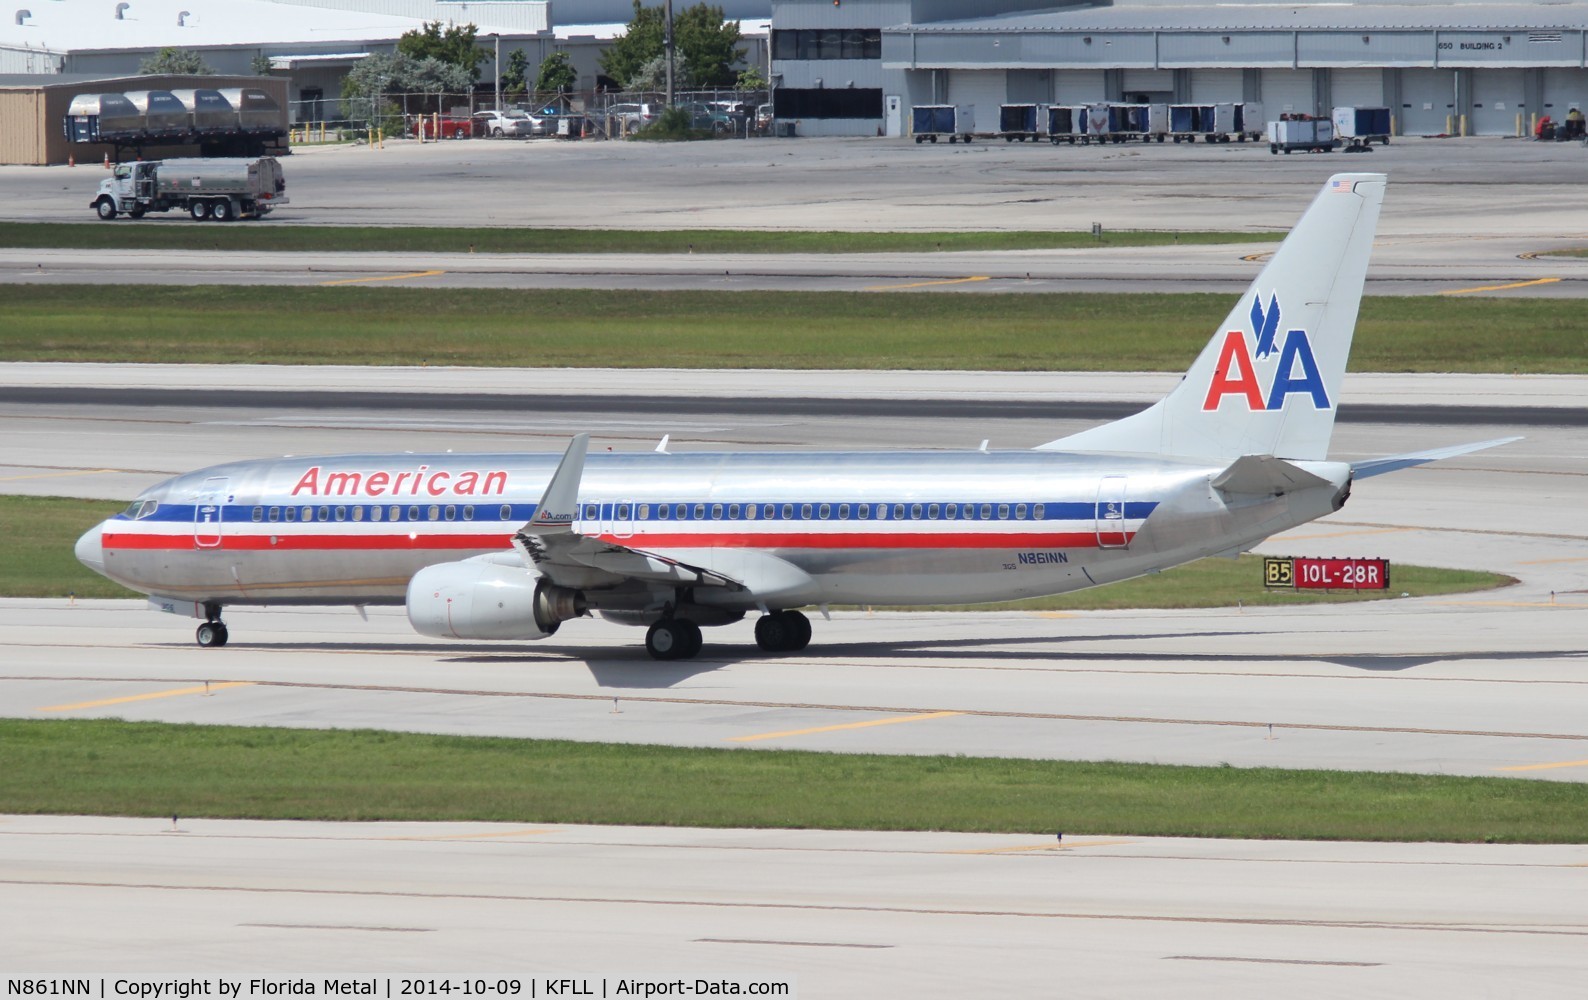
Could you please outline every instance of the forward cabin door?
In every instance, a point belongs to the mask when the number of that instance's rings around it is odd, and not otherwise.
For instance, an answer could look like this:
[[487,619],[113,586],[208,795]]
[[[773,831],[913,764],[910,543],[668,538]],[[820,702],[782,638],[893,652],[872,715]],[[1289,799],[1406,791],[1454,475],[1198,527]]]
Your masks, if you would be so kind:
[[194,546],[200,549],[219,548],[223,533],[222,519],[223,505],[227,495],[228,479],[224,477],[213,477],[205,480],[194,500]]
[[1119,474],[1102,477],[1099,485],[1095,510],[1095,525],[1098,547],[1102,549],[1118,549],[1127,547],[1128,537],[1125,516],[1128,478]]

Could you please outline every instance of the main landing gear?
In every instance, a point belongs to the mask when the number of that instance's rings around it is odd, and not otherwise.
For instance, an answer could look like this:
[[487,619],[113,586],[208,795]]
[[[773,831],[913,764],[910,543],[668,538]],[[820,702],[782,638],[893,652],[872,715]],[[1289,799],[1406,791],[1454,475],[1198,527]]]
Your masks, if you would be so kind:
[[767,652],[796,652],[805,649],[813,635],[809,619],[798,611],[784,610],[767,614],[758,619],[755,626],[755,635],[758,646]]
[[651,625],[646,636],[646,649],[655,660],[689,659],[695,657],[700,652],[703,642],[701,631],[698,625],[686,619],[664,618]]
[[229,638],[228,628],[220,618],[221,610],[220,604],[205,604],[206,621],[197,628],[196,639],[199,646],[207,648],[216,648],[225,646]]
[[[695,658],[703,646],[700,626],[686,618],[670,618],[660,619],[650,626],[646,636],[646,650],[656,660],[677,660]],[[798,611],[784,610],[767,614],[758,619],[755,626],[755,635],[758,646],[766,652],[796,652],[806,648],[812,636],[810,620]]]

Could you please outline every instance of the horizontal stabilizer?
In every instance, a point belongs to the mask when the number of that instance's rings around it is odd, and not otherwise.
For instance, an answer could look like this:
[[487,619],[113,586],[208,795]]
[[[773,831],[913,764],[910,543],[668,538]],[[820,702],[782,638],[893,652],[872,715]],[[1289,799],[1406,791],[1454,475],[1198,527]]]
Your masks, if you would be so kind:
[[1248,455],[1238,459],[1211,481],[1214,488],[1226,493],[1278,496],[1298,489],[1330,485],[1329,481],[1286,461],[1267,455]]
[[1351,463],[1353,479],[1361,479],[1401,470],[1429,462],[1446,459],[1514,442],[1523,439],[1519,436],[1504,438],[1447,447]]

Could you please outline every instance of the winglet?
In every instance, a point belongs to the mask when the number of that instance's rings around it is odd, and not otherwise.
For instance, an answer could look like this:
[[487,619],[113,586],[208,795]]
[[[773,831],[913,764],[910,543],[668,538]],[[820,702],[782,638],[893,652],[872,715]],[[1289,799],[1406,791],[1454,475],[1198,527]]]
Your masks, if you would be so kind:
[[536,534],[569,531],[576,518],[579,486],[581,482],[589,439],[589,433],[582,433],[574,436],[547,486],[534,515],[521,531],[525,533]]
[[1485,441],[1355,462],[1351,463],[1353,479],[1361,479],[1396,471],[1429,462],[1446,459],[1518,441],[1522,437],[1509,437]]

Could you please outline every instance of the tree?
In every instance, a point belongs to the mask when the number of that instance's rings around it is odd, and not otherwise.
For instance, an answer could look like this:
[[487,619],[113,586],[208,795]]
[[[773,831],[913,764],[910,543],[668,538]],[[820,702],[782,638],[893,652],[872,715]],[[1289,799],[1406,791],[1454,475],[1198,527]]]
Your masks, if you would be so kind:
[[535,87],[536,94],[556,93],[560,94],[574,89],[577,83],[577,73],[571,65],[569,53],[565,51],[551,53],[540,65]]
[[512,51],[508,56],[506,68],[502,75],[501,82],[501,88],[504,93],[514,93],[521,94],[526,92],[528,87],[527,78],[529,67],[529,58],[525,50],[520,48]]
[[479,78],[479,64],[489,56],[486,51],[476,45],[477,27],[472,24],[443,26],[441,21],[425,22],[422,28],[404,33],[397,42],[397,53],[416,61],[432,58],[461,67],[467,74],[471,84]]
[[172,47],[165,47],[139,64],[139,75],[214,75],[216,71],[205,63],[198,53],[190,50]]
[[257,53],[250,61],[250,69],[253,74],[259,76],[268,76],[271,72],[271,62],[270,58],[262,53]]
[[745,51],[736,47],[742,37],[739,22],[725,22],[723,7],[698,3],[675,15],[674,24],[675,48],[687,59],[696,87],[724,87],[733,85],[737,74],[733,66],[742,61]]
[[[627,90],[639,92],[658,92],[665,89],[667,71],[665,55],[658,55],[645,63],[624,82],[624,86]],[[674,76],[675,88],[690,88],[693,84],[693,78],[688,61],[682,57],[675,55]]]
[[633,0],[634,15],[623,36],[614,40],[599,59],[603,73],[628,87],[649,61],[664,55],[664,13],[661,7],[642,7],[640,0]]
[[767,89],[768,82],[758,67],[750,67],[740,72],[734,85],[735,89],[741,91],[763,91]]

